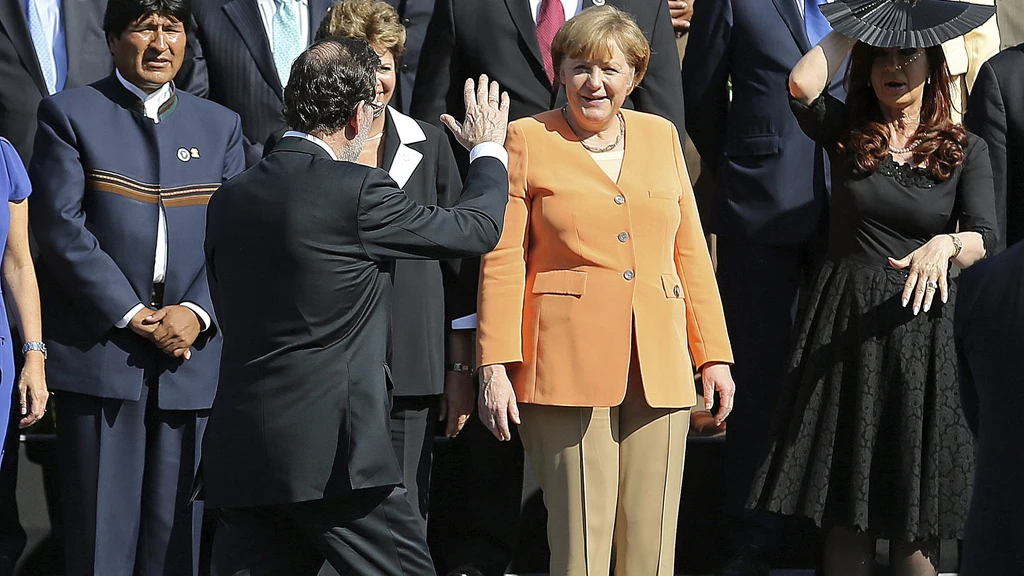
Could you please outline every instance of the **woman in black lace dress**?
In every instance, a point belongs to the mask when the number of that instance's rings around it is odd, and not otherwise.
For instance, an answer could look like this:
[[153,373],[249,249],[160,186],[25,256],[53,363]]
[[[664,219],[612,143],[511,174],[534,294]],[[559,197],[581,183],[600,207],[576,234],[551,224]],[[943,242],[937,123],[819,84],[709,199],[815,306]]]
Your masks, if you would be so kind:
[[[952,264],[964,269],[985,256],[996,243],[993,179],[985,143],[950,121],[949,76],[941,47],[918,49],[874,48],[833,32],[799,62],[790,75],[791,105],[804,131],[830,153],[832,178],[829,254],[802,318],[773,433],[752,490],[750,504],[770,511],[809,517],[830,528],[826,546],[825,575],[871,575],[875,538],[891,538],[891,565],[893,575],[935,575],[939,539],[961,537],[971,491],[974,456],[971,435],[961,414],[952,328],[956,288],[947,275]],[[849,52],[846,105],[823,91]]]

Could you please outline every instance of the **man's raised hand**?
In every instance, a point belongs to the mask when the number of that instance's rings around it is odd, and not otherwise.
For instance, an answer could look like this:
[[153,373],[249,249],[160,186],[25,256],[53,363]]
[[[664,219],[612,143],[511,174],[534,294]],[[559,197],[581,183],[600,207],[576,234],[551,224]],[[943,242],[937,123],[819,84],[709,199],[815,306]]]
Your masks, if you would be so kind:
[[461,124],[448,114],[443,114],[440,119],[451,131],[460,144],[468,150],[483,142],[492,142],[504,146],[508,121],[509,107],[509,94],[500,91],[497,82],[488,82],[487,75],[481,75],[477,84],[471,79],[465,80],[464,97],[466,113],[465,119]]

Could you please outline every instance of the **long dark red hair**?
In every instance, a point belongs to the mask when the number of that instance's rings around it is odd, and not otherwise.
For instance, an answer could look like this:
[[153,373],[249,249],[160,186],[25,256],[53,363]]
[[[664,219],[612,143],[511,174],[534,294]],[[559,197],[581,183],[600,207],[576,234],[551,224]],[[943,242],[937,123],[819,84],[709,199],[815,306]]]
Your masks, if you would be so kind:
[[[914,165],[924,165],[933,177],[941,181],[948,180],[957,166],[963,162],[968,141],[967,131],[951,120],[952,102],[949,88],[951,79],[941,46],[926,49],[929,71],[928,81],[924,87],[920,123],[916,135],[921,142],[913,152]],[[846,75],[848,132],[841,138],[838,146],[839,152],[850,156],[861,173],[873,173],[888,153],[889,136],[874,89],[871,85],[871,72],[877,49],[859,42],[853,47]]]

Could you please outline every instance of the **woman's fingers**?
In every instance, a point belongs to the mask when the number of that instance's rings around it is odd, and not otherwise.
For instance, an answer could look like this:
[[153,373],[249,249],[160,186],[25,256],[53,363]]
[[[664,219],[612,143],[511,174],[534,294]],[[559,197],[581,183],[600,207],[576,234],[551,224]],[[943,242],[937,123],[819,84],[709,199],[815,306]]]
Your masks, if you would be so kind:
[[944,271],[940,276],[938,282],[939,288],[939,292],[942,303],[948,303],[948,274]]
[[937,273],[926,279],[925,293],[923,305],[923,312],[929,312],[936,296],[943,288],[944,283],[940,282],[941,276]]
[[918,276],[917,272],[912,270],[905,284],[905,286],[901,296],[901,302],[903,307],[906,307],[914,294],[918,279]]

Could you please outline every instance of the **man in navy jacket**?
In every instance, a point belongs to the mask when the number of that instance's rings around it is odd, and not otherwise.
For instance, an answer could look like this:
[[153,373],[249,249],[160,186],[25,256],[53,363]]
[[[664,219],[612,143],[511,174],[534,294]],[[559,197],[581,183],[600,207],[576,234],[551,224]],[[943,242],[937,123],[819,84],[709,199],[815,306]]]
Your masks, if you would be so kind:
[[208,289],[203,251],[206,205],[213,191],[245,165],[239,116],[215,104],[176,90],[171,80],[182,65],[190,13],[185,0],[109,0],[103,25],[114,60],[115,73],[90,85],[61,92],[43,100],[30,172],[35,190],[30,215],[40,254],[39,278],[50,387],[57,392],[57,441],[69,575],[196,574],[201,507],[188,501],[207,415],[216,390],[221,342]]

